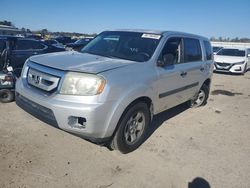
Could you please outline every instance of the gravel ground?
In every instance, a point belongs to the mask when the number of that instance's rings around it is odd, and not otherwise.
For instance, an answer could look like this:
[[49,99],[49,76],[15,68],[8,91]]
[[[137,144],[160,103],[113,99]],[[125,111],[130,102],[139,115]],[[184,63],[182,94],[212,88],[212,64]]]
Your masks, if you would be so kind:
[[74,188],[82,187],[105,188],[135,187],[152,188],[164,187],[169,188],[197,188],[199,183],[204,188],[250,188],[250,182],[250,71],[244,76],[236,75],[214,74],[210,97],[206,106],[194,109],[189,109],[179,106],[162,113],[156,116],[152,125],[151,134],[141,147],[129,154],[124,155],[116,151],[112,151],[50,126],[34,118],[19,108],[14,103],[0,104],[0,188],[15,187],[27,188],[32,187],[56,187],[61,188],[65,187]]

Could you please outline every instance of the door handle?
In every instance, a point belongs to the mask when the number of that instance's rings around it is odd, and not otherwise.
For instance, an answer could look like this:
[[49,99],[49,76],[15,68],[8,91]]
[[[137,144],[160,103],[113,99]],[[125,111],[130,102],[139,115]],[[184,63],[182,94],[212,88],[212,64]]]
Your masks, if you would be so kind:
[[183,72],[185,71],[181,72],[180,76],[183,77],[185,77],[187,74],[187,72]]

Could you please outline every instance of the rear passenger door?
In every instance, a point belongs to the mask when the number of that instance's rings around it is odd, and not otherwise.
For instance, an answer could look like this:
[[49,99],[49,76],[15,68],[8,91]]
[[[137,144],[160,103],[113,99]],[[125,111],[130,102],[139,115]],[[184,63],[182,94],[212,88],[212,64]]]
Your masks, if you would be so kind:
[[183,94],[183,99],[188,100],[196,95],[196,94],[204,81],[204,76],[206,73],[206,69],[202,53],[202,48],[200,39],[184,37],[183,40],[183,62],[181,66],[182,71],[185,72],[185,76],[182,78],[184,79],[188,89],[187,88]]
[[159,93],[159,98],[158,105],[160,109],[164,110],[172,107],[182,103],[190,99],[195,95],[198,90],[200,81],[203,64],[201,46],[199,40],[182,37],[169,37],[161,53],[160,58],[165,55],[170,54],[174,56],[174,64],[163,67],[158,67],[158,73],[159,77],[157,83],[157,90]]

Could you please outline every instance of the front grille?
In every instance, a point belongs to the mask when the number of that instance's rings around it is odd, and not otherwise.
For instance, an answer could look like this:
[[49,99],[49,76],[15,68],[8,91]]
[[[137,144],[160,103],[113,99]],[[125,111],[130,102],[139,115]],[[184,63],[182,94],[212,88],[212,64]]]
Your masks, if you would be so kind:
[[217,63],[219,62],[215,63],[220,66],[225,67],[231,66],[231,64],[229,63]]
[[34,87],[38,88],[47,92],[51,92],[56,90],[59,84],[60,79],[61,78],[50,74],[48,74],[32,68],[29,68],[27,76],[27,80],[28,84]]

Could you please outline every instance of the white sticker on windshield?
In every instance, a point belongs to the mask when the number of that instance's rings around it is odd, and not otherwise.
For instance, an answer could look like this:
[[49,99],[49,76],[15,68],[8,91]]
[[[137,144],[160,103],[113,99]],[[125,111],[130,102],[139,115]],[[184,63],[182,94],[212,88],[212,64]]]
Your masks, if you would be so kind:
[[140,37],[144,38],[157,39],[157,40],[160,39],[161,35],[155,34],[145,34],[145,33]]

